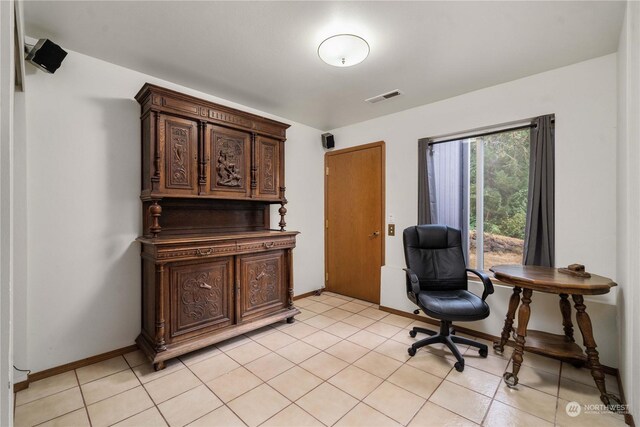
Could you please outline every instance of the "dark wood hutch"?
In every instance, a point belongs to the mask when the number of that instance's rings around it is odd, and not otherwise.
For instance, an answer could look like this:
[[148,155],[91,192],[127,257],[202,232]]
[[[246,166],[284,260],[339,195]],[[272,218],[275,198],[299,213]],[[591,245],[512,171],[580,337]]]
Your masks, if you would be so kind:
[[[285,319],[290,323],[299,311],[293,305],[292,252],[298,232],[285,231],[284,143],[289,125],[206,101],[146,83],[135,97],[141,106],[142,142],[142,173],[143,235],[137,239],[141,243],[142,269],[142,331],[136,342],[153,363],[156,370],[163,369],[166,360]],[[280,204],[280,230],[270,230],[270,204]]]

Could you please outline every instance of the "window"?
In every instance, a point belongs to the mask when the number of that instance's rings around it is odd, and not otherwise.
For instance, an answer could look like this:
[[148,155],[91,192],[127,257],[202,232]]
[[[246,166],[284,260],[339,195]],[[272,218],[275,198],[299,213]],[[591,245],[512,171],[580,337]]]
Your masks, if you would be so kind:
[[526,126],[481,136],[431,143],[427,149],[427,162],[431,223],[444,224],[463,231],[463,247],[468,267],[486,270],[495,264],[522,264],[527,211],[530,146],[530,126]]
[[470,189],[468,265],[472,268],[487,269],[493,265],[522,263],[526,222],[529,164],[530,131],[522,130],[509,131],[468,140],[470,153],[469,158],[470,178],[468,184]]

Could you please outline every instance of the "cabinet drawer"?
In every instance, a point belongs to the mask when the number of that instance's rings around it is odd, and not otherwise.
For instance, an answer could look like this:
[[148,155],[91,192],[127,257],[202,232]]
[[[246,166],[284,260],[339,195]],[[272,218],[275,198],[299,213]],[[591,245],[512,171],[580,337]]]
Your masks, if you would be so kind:
[[295,237],[287,237],[285,238],[263,239],[258,240],[246,241],[238,242],[237,248],[239,252],[257,252],[269,250],[278,249],[291,248],[295,246]]
[[170,332],[171,339],[177,339],[225,327],[232,324],[234,316],[233,293],[233,264],[231,256],[206,261],[169,264],[168,269],[169,278]]
[[184,259],[203,258],[212,257],[217,257],[221,255],[229,255],[236,251],[236,245],[234,241],[233,243],[226,243],[211,245],[203,245],[188,247],[182,246],[158,249],[157,258],[162,260],[165,259],[177,260]]

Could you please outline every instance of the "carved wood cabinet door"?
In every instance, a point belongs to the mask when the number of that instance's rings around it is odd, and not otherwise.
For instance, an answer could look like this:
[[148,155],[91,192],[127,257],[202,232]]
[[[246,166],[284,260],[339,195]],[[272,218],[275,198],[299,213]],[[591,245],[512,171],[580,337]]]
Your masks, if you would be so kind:
[[198,160],[198,126],[196,122],[172,116],[160,115],[158,134],[161,161],[158,166],[161,168],[160,191],[169,194],[193,195],[197,194],[198,184],[197,164]]
[[256,137],[256,143],[257,183],[257,192],[256,196],[260,198],[275,199],[279,198],[280,174],[280,141],[260,136]]
[[205,139],[205,151],[207,174],[207,184],[208,194],[217,196],[234,198],[243,197],[249,197],[251,190],[250,186],[251,180],[250,176],[251,170],[251,143],[250,134],[213,125],[207,125]]
[[278,250],[255,254],[238,256],[236,261],[237,271],[239,275],[240,295],[237,305],[240,322],[265,314],[285,305],[286,297],[285,259],[283,250]]
[[233,257],[223,257],[205,261],[176,263],[168,265],[169,274],[170,336],[173,340],[185,338],[231,325],[234,319],[233,280]]

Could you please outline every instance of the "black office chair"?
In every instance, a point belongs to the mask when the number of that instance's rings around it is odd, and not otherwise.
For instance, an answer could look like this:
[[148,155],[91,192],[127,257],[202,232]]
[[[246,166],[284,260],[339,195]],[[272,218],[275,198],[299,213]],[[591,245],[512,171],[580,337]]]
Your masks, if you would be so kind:
[[[465,344],[478,348],[480,356],[486,357],[488,353],[488,346],[469,339],[453,335],[452,321],[472,321],[484,319],[490,315],[490,309],[485,300],[488,295],[494,292],[493,286],[488,276],[476,270],[466,268],[461,242],[461,231],[442,225],[419,225],[404,229],[403,236],[407,276],[406,284],[408,298],[420,307],[425,314],[440,321],[440,333],[415,326],[410,332],[410,337],[415,337],[418,332],[431,336],[416,342],[408,350],[409,356],[414,356],[418,348],[435,343],[444,343],[456,357],[455,369],[461,373],[464,369],[464,359],[454,343]],[[468,291],[467,272],[473,273],[480,277],[484,286],[482,299]],[[413,312],[418,315],[420,309]]]

